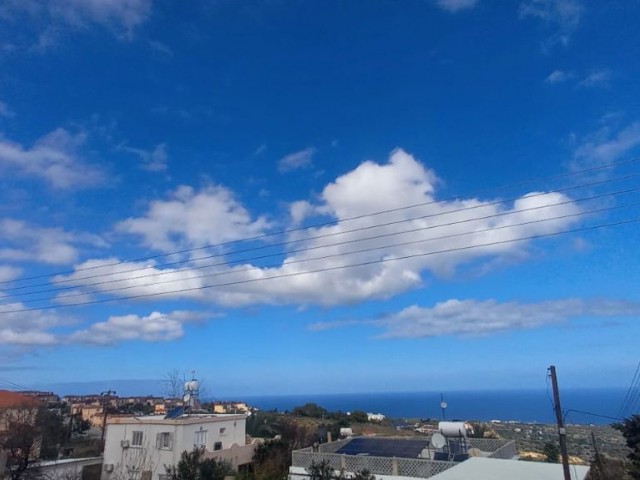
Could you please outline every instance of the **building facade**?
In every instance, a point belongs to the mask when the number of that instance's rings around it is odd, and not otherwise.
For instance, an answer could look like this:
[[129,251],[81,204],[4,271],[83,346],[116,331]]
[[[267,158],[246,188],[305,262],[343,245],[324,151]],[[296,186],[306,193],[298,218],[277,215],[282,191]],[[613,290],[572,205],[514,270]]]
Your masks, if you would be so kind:
[[183,452],[199,448],[203,450],[205,458],[211,458],[228,461],[234,469],[251,462],[255,448],[255,444],[247,444],[245,431],[246,423],[246,415],[225,415],[196,414],[181,416],[177,418],[161,418],[157,416],[114,418],[108,420],[106,432],[102,480],[166,480],[166,468],[177,465]]

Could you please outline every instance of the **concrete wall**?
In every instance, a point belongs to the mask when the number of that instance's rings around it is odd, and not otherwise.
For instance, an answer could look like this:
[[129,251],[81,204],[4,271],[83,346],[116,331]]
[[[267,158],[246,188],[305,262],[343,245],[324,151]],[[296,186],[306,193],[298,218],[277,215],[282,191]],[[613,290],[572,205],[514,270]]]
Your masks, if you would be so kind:
[[[210,417],[191,417],[174,420],[154,419],[147,418],[138,420],[131,418],[114,419],[107,424],[102,480],[142,479],[144,472],[150,472],[152,480],[159,480],[158,475],[166,474],[166,466],[173,466],[177,464],[183,451],[191,451],[194,447],[196,432],[206,432],[205,454],[217,458],[229,459],[236,468],[248,455],[253,456],[253,447],[245,448],[246,438],[245,433],[246,417],[241,415]],[[157,434],[170,433],[173,439],[171,448],[157,448]],[[133,446],[133,431],[143,432],[142,446]],[[222,442],[222,450],[214,452],[215,442]],[[121,441],[128,441],[128,446],[123,448]]]

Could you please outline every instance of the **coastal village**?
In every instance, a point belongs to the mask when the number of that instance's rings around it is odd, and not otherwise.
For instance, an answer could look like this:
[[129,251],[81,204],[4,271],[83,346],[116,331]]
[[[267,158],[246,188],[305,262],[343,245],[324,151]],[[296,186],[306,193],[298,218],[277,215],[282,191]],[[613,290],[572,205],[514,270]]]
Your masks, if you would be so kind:
[[[185,381],[183,395],[177,398],[154,396],[118,396],[111,391],[88,395],[57,396],[54,392],[26,391],[0,391],[0,478],[10,480],[222,480],[234,477],[247,480],[324,480],[354,478],[358,479],[405,480],[432,478],[436,480],[471,479],[561,479],[562,471],[558,450],[548,451],[557,444],[557,426],[497,420],[486,422],[443,421],[435,418],[417,419],[392,419],[379,412],[329,412],[313,402],[297,407],[288,412],[262,411],[242,401],[200,402],[198,380]],[[589,474],[596,463],[606,461],[612,471],[624,464],[629,451],[621,432],[609,426],[566,425],[572,479],[614,478]],[[208,465],[208,477],[196,473],[203,465]]]

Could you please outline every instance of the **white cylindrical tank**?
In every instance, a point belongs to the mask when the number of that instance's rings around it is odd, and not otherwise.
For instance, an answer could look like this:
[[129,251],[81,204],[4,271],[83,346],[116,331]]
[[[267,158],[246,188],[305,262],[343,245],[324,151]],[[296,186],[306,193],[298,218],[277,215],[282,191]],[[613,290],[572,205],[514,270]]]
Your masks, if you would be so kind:
[[443,421],[438,423],[438,429],[440,433],[447,437],[467,437],[467,428],[465,422],[451,422]]
[[185,391],[196,392],[199,388],[199,382],[196,380],[192,380],[185,382],[184,387]]

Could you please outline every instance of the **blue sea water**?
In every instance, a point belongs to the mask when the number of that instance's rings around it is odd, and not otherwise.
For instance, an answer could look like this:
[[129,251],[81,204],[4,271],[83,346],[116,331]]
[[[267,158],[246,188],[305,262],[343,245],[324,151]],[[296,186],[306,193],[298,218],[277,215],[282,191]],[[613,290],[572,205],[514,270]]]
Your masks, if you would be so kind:
[[[440,392],[407,392],[401,393],[331,394],[271,396],[248,396],[242,398],[248,403],[263,410],[287,411],[309,402],[315,403],[330,411],[344,411],[361,410],[374,413],[382,413],[389,417],[398,418],[442,418],[440,407]],[[493,420],[550,423],[555,422],[550,393],[544,390],[497,390],[493,391],[463,391],[443,392],[447,404],[446,419],[476,420],[485,421]],[[616,417],[626,393],[625,388],[609,388],[605,389],[566,389],[561,392],[561,406],[566,415],[566,423],[589,424],[608,424],[614,422],[614,418],[604,418],[596,415],[608,417]]]

